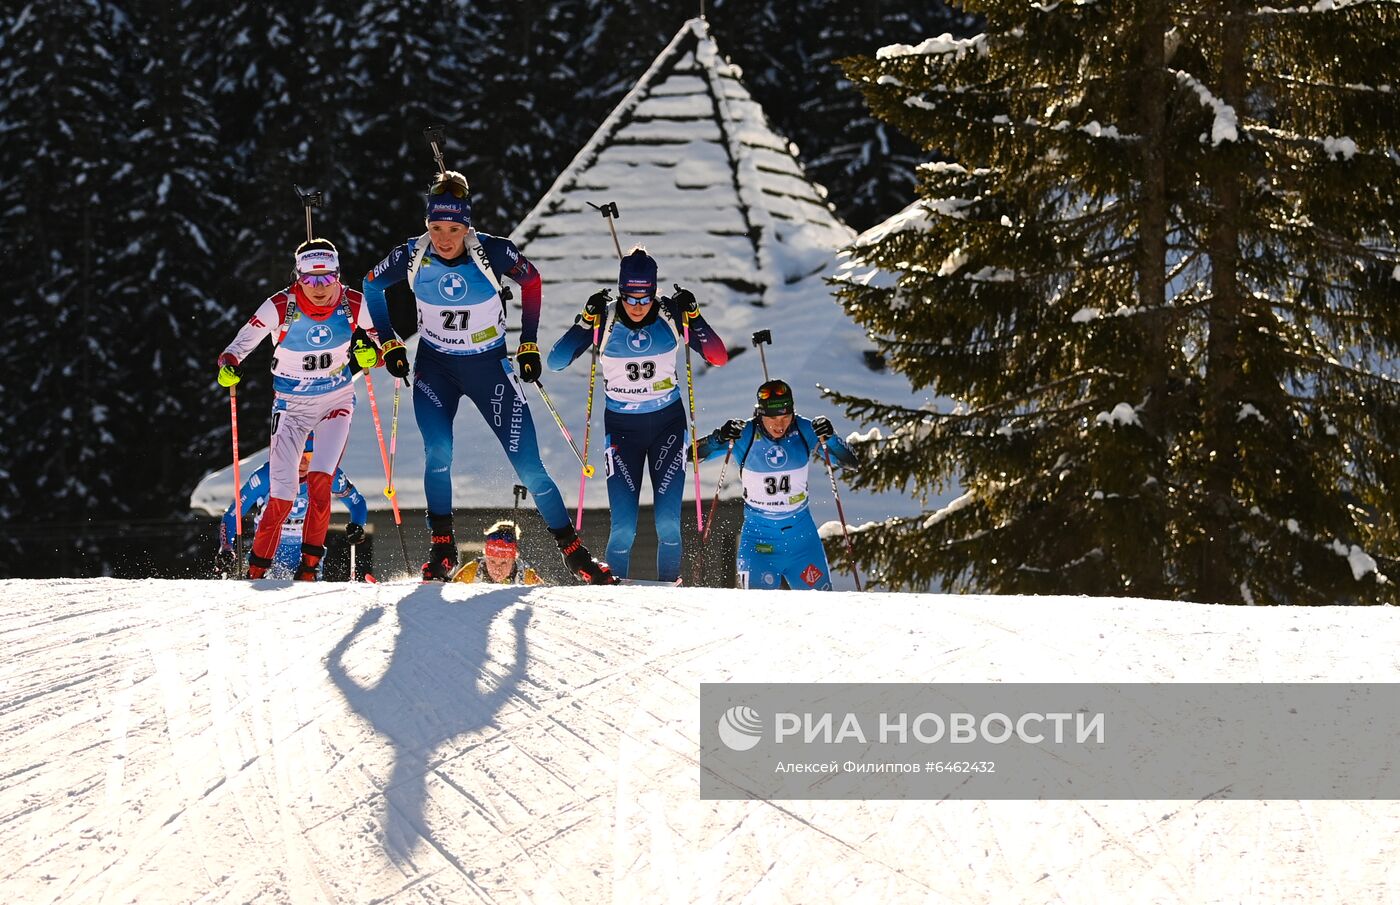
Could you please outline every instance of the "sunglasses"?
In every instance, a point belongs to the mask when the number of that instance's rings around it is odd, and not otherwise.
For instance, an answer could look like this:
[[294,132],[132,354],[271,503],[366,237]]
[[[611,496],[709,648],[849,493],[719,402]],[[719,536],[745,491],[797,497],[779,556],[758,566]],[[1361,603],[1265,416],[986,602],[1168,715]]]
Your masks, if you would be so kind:
[[640,296],[634,296],[623,294],[622,299],[628,306],[641,306],[649,304],[653,301],[653,297],[650,293]]
[[779,387],[775,388],[763,388],[758,391],[757,396],[760,400],[767,400],[771,398],[776,398],[780,399],[788,396],[788,391],[786,387]]
[[468,188],[452,180],[444,180],[436,183],[431,186],[428,194],[435,195],[450,194],[459,199],[463,199],[467,197],[468,193]]
[[330,286],[339,281],[339,273],[335,271],[331,272],[301,275],[297,280],[302,284],[306,286],[317,287],[323,287]]

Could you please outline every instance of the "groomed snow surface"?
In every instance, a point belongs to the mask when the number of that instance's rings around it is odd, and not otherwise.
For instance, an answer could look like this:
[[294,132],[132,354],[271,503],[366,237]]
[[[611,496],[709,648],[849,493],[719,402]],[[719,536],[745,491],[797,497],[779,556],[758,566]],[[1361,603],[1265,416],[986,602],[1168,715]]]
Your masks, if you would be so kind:
[[1230,608],[1144,601],[623,588],[494,589],[463,586],[98,581],[1,581],[0,900],[16,903],[313,902],[1355,902],[1392,900],[1400,886],[1400,805],[1390,802],[704,802],[698,798],[698,696],[701,681],[983,682],[1396,681],[1400,616],[1386,608]]

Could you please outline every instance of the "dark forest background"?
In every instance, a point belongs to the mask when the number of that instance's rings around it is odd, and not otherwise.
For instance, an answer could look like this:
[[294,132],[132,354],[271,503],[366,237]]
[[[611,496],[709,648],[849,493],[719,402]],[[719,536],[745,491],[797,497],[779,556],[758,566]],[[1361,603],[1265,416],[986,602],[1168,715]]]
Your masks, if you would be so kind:
[[[420,195],[434,166],[420,134],[425,124],[447,125],[450,161],[473,182],[475,221],[484,232],[509,233],[697,7],[695,2],[493,0],[432,5],[324,0],[295,4],[57,0],[0,12],[0,241],[7,250],[8,330],[0,351],[0,576],[184,574],[209,555],[208,519],[188,513],[188,495],[201,476],[229,461],[228,397],[214,382],[216,355],[260,300],[286,283],[290,251],[305,235],[293,182],[322,189],[327,203],[317,230],[338,242],[347,274],[362,272],[421,225]],[[716,0],[706,6],[712,32],[778,130],[795,143],[812,179],[826,187],[837,213],[859,230],[902,208],[914,195],[914,166],[927,156],[872,115],[835,65],[838,59],[947,32],[970,34],[970,18],[929,0]],[[239,437],[245,451],[266,445],[267,422],[245,404]],[[251,363],[242,395],[266,400],[265,349]]]

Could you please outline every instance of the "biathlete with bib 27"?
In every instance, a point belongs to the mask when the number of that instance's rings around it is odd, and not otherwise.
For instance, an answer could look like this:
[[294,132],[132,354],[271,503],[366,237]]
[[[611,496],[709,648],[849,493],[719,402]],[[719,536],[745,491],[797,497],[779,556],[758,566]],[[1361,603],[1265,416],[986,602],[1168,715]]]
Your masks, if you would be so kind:
[[[606,564],[594,560],[575,531],[560,492],[541,460],[535,428],[520,381],[537,382],[542,371],[537,335],[541,301],[541,274],[509,240],[473,230],[467,181],[461,173],[449,170],[434,178],[426,197],[426,232],[397,246],[364,278],[363,291],[374,322],[383,337],[385,368],[396,378],[407,380],[411,369],[406,350],[392,328],[384,289],[407,280],[416,300],[418,347],[412,367],[414,414],[425,444],[425,490],[432,547],[422,569],[424,579],[448,581],[456,570],[458,555],[454,532],[451,478],[454,420],[462,396],[471,399],[492,431],[558,544],[567,567],[581,579],[594,584],[616,583]],[[506,310],[501,278],[508,278],[520,288],[522,310],[520,340],[513,368],[506,347]]]

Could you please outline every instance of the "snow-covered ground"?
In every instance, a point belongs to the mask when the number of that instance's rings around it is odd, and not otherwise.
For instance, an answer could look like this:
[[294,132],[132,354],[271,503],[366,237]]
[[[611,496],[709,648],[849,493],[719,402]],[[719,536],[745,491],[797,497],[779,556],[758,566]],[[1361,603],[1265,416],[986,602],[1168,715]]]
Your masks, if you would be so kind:
[[1390,902],[1400,884],[1400,804],[1389,802],[701,802],[697,757],[699,683],[733,681],[1307,681],[1400,681],[1400,614],[1384,608],[1231,608],[1145,601],[589,588],[498,589],[409,584],[363,586],[95,580],[1,581],[0,898],[7,902],[986,902]]

